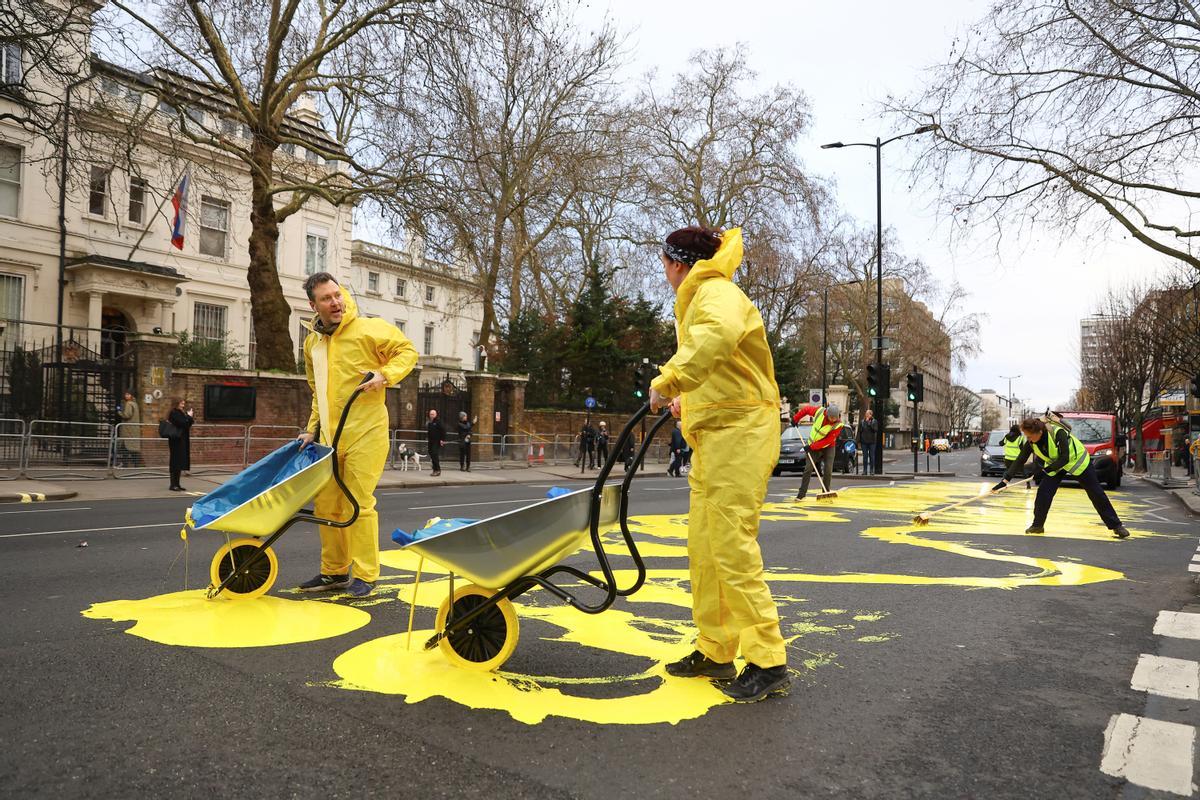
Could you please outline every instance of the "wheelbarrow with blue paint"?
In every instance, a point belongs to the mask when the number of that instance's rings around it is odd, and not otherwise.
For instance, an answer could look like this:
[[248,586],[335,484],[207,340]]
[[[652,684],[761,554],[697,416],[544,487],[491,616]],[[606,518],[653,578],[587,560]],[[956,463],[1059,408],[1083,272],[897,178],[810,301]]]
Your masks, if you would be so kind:
[[[269,591],[278,576],[278,559],[271,547],[294,523],[307,522],[339,528],[348,527],[357,520],[360,510],[359,504],[342,479],[337,457],[338,443],[351,407],[363,391],[362,384],[354,391],[343,409],[330,447],[313,442],[301,449],[293,439],[236,475],[221,486],[197,500],[187,512],[187,524],[194,530],[209,530],[223,533],[225,540],[210,564],[210,582],[206,595],[211,599],[221,594],[240,599],[257,597]],[[351,504],[352,514],[346,521],[319,518],[313,509],[304,507],[330,480],[334,480]],[[372,373],[367,375],[364,384],[373,378]]]
[[[515,652],[520,628],[512,600],[538,586],[582,612],[595,615],[609,608],[617,598],[634,594],[645,583],[646,569],[627,524],[630,485],[657,431],[672,417],[665,410],[652,426],[621,483],[606,481],[632,437],[635,426],[650,413],[647,403],[627,422],[592,487],[567,493],[499,515],[427,535],[395,532],[392,539],[449,571],[449,592],[436,614],[435,633],[425,644],[425,649],[439,648],[447,660],[460,667],[484,671],[497,669]],[[601,536],[618,523],[625,545],[636,567],[636,577],[629,587],[619,588]],[[580,549],[588,535],[600,568],[600,577],[560,562]],[[603,593],[588,603],[553,578],[565,575]]]

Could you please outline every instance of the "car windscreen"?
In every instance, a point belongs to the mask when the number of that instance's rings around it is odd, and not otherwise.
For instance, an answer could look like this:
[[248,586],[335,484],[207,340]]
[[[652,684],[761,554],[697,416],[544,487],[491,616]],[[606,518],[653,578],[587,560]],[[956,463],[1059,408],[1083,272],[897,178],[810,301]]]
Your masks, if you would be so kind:
[[800,425],[798,426],[791,426],[785,429],[782,434],[781,441],[786,442],[790,440],[797,440],[802,436],[807,442],[811,434],[811,425]]
[[1112,422],[1106,419],[1080,418],[1065,417],[1065,421],[1071,426],[1072,432],[1082,443],[1089,444],[1107,442],[1112,439]]
[[987,442],[987,446],[991,446],[994,447],[1002,445],[1002,439],[1007,435],[1007,431],[994,431],[989,434]]

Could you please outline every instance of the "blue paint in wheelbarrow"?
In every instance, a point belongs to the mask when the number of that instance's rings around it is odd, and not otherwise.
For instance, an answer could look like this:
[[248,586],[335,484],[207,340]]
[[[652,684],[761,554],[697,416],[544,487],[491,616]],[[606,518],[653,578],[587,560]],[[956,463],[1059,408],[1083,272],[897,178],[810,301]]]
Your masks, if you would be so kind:
[[474,523],[479,520],[462,518],[452,518],[450,519],[439,519],[432,524],[428,524],[423,528],[410,533],[398,528],[391,535],[392,540],[403,547],[416,541],[458,529]]
[[260,537],[272,534],[316,495],[332,475],[332,448],[314,443],[300,450],[295,442],[289,442],[261,459],[194,503],[190,511],[194,529],[209,529]]

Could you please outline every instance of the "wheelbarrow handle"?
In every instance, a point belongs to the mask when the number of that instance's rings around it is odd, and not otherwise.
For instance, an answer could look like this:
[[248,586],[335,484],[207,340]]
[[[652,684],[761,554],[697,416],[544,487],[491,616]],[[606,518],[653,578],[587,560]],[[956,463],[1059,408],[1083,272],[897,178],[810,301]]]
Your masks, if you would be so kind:
[[343,409],[331,443],[333,478],[352,506],[352,513],[348,520],[342,521],[324,519],[311,515],[299,515],[294,521],[307,521],[338,528],[346,528],[353,524],[360,515],[360,507],[359,503],[342,478],[337,451],[339,442],[349,413],[354,403],[364,391],[364,386],[375,378],[375,372],[368,372],[349,398]]

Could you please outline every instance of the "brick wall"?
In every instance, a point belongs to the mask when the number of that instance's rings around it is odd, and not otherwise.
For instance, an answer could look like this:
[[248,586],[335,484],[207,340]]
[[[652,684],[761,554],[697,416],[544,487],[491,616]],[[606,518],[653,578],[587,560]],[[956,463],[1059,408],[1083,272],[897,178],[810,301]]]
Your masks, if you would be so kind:
[[[551,436],[557,434],[574,436],[581,429],[588,415],[584,412],[524,409],[522,431],[530,431],[541,436]],[[610,432],[615,436],[622,428],[629,418],[628,414],[604,412],[593,412],[591,416],[592,425],[596,426],[601,421],[606,421]]]

